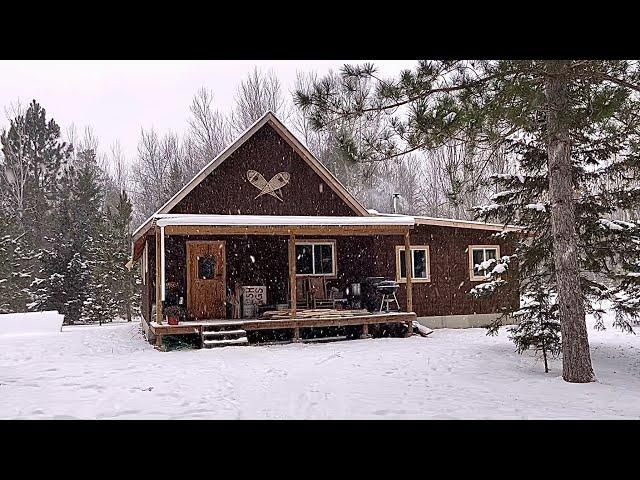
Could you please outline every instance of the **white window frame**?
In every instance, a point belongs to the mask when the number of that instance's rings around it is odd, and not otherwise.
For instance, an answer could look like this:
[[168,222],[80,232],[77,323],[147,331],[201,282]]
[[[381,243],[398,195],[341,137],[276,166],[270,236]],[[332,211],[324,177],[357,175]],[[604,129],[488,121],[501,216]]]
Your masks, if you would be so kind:
[[[312,276],[316,277],[337,278],[337,263],[336,240],[305,240],[301,241],[295,241],[295,246],[302,245],[331,245],[332,251],[332,263],[333,271],[330,273],[297,273],[297,255],[296,258],[296,277],[303,277]],[[311,247],[312,257],[312,269],[315,270],[315,248]]]
[[475,272],[473,260],[473,250],[483,250],[483,261],[486,261],[486,250],[491,249],[496,250],[496,263],[500,260],[500,245],[468,245],[468,251],[469,275],[471,281],[485,281],[490,276],[486,275],[476,275]]
[[[413,273],[415,269],[415,264],[414,251],[426,251],[426,266],[427,278],[418,278],[412,275],[412,283],[428,283],[431,281],[430,266],[430,250],[429,245],[411,245],[410,248],[411,252],[412,272]],[[399,283],[406,283],[406,277],[401,277],[401,255],[404,255],[405,250],[405,246],[399,245],[396,248],[396,281]]]

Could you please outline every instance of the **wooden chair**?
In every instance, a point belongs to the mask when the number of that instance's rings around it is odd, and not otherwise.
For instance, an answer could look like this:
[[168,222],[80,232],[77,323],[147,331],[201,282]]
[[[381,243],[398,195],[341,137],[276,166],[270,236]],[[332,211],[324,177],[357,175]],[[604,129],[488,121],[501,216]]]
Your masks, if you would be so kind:
[[319,276],[315,277],[309,277],[309,287],[312,303],[314,309],[321,308],[334,308],[335,304],[332,298],[327,295],[326,280],[324,276]]

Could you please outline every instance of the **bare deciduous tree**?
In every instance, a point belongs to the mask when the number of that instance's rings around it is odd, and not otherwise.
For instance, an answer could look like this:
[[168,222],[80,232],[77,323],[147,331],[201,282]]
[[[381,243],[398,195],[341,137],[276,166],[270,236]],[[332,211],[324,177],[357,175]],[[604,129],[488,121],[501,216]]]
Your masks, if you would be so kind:
[[190,108],[191,116],[189,120],[188,146],[189,150],[187,157],[192,160],[194,169],[198,169],[210,161],[221,151],[226,147],[231,140],[231,129],[225,117],[219,111],[212,109],[213,92],[203,87],[194,95]]
[[280,81],[272,71],[263,72],[255,66],[245,80],[241,82],[236,91],[234,107],[230,116],[230,124],[237,134],[244,131],[267,111],[272,111],[284,122],[288,121],[290,109],[282,94]]

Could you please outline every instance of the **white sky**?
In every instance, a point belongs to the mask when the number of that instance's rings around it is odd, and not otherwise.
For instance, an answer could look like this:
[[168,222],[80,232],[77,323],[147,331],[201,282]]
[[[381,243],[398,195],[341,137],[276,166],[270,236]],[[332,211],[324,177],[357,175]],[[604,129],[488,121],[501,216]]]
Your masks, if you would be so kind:
[[[100,142],[100,150],[105,151],[115,140],[119,140],[129,163],[135,155],[141,127],[148,128],[153,127],[161,134],[168,131],[182,133],[186,128],[192,96],[203,85],[214,92],[214,107],[225,112],[230,110],[237,85],[255,65],[265,70],[272,69],[279,78],[286,93],[293,89],[296,71],[317,71],[320,75],[332,68],[336,70],[345,63],[364,63],[360,60],[326,61],[207,61],[167,60],[149,61],[129,60],[17,61],[2,60],[0,64],[0,107],[5,108],[18,101],[25,106],[34,98],[47,110],[47,118],[54,118],[64,132],[72,122],[80,130],[90,124]],[[374,61],[382,76],[396,76],[401,69],[415,67],[416,60],[388,61]],[[9,125],[6,115],[0,110],[0,129]]]

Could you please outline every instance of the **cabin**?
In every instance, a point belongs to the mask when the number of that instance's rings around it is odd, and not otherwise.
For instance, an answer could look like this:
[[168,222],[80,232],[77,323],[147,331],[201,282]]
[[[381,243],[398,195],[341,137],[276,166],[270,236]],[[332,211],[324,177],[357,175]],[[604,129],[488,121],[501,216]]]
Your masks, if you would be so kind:
[[[167,335],[197,335],[201,348],[266,341],[313,341],[335,337],[358,338],[388,334],[409,336],[418,323],[432,328],[484,326],[496,317],[504,304],[519,304],[517,288],[499,299],[476,299],[467,292],[486,278],[480,264],[513,252],[513,246],[494,234],[515,228],[476,222],[381,213],[366,210],[271,111],[266,113],[203,169],[133,233],[131,263],[140,263],[142,282],[142,326],[148,340],[161,347]],[[518,275],[512,268],[506,275]]]

